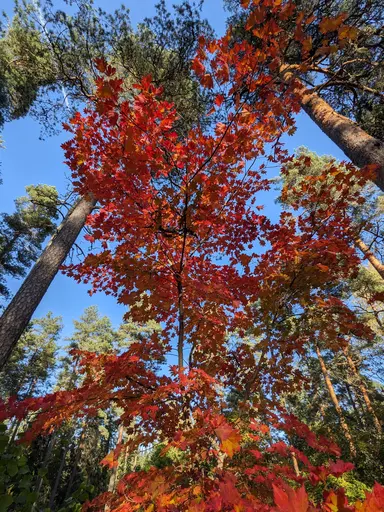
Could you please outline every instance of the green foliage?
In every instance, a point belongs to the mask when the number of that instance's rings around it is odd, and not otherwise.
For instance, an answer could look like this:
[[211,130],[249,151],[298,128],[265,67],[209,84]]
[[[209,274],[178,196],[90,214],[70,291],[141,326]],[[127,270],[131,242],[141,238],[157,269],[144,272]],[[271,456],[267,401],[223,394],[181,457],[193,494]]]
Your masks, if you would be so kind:
[[[5,21],[0,36],[0,119],[0,125],[5,120],[15,119],[29,112],[40,121],[47,133],[55,131],[59,122],[67,118],[69,113],[80,106],[93,93],[95,76],[94,58],[102,57],[111,62],[128,82],[138,82],[143,75],[151,74],[156,84],[164,87],[165,98],[175,102],[182,119],[179,127],[182,131],[203,115],[207,98],[201,92],[196,82],[191,78],[189,61],[192,57],[196,48],[197,38],[200,34],[212,34],[208,24],[200,19],[200,11],[185,1],[174,7],[173,14],[168,11],[164,0],[156,5],[156,15],[151,19],[147,19],[134,31],[130,23],[128,9],[123,6],[111,14],[94,7],[93,1],[83,0],[76,2],[76,10],[69,15],[64,11],[54,9],[51,2],[46,2],[38,8],[33,0],[22,0],[16,3],[14,19]],[[44,31],[41,25],[41,13],[45,21]],[[63,103],[63,93],[67,99]]]
[[73,494],[65,501],[64,506],[60,508],[58,512],[80,512],[83,508],[83,504],[88,500],[95,496],[95,487],[85,482],[83,482]]
[[348,499],[350,503],[354,503],[358,500],[362,500],[365,498],[365,494],[371,490],[367,485],[360,481],[354,476],[353,472],[351,472],[346,474],[342,477],[336,478],[332,476],[328,477],[328,486],[330,489],[334,489],[343,488]]
[[90,351],[98,353],[109,352],[113,349],[113,345],[116,336],[110,319],[106,316],[100,317],[97,306],[90,306],[84,311],[79,320],[74,320],[74,333],[66,340],[70,342],[70,348],[76,348],[80,350]]
[[26,22],[26,17],[18,15],[11,22],[7,18],[0,29],[0,126],[7,121],[25,116],[37,98],[40,88],[47,86],[55,81],[55,76],[52,56],[37,27],[33,24]]
[[162,468],[173,465],[182,463],[186,456],[184,452],[172,446],[166,453],[162,453],[166,445],[159,443],[153,447],[153,449],[148,457],[143,460],[141,469],[148,470],[152,466],[154,466],[161,469]]
[[47,236],[53,233],[55,229],[55,221],[58,217],[57,207],[58,203],[58,194],[55,187],[47,185],[31,185],[26,187],[27,195],[20,197],[15,201],[16,209],[13,214],[1,214],[0,219],[0,295],[9,297],[9,291],[6,285],[6,279],[10,277],[17,278],[24,276],[28,268],[38,257],[41,251],[43,243]]
[[32,511],[32,506],[36,499],[36,494],[33,490],[33,481],[32,474],[29,468],[27,460],[22,447],[9,442],[9,437],[6,431],[6,426],[0,423],[0,512],[10,511],[27,512]]
[[11,357],[0,376],[0,391],[3,398],[16,395],[20,398],[36,395],[47,387],[47,382],[52,376],[53,371],[57,363],[56,358],[57,345],[62,327],[61,317],[54,317],[52,313],[48,311],[47,315],[39,319],[34,319],[23,334]]

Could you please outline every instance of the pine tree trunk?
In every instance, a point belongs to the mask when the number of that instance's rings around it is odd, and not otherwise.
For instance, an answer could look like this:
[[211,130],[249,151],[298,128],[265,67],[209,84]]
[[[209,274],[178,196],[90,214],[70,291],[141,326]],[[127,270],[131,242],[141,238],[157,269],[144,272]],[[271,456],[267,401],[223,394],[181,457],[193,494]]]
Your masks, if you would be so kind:
[[[351,387],[349,383],[345,382],[345,385],[349,400],[350,404],[352,407],[355,414],[356,419],[360,426],[360,427],[364,428],[365,427],[365,423],[364,418],[361,417],[361,413],[358,409],[356,405],[356,402],[352,393]],[[364,414],[364,409],[361,408],[361,404],[359,403],[360,407]],[[360,401],[357,399],[358,403]]]
[[78,444],[75,450],[75,458],[67,487],[65,496],[65,500],[69,498],[71,494],[74,482],[78,472],[78,467],[80,460],[84,447],[85,436],[86,432],[85,427],[85,422],[82,425],[82,430],[80,435]]
[[[111,469],[111,472],[108,485],[108,492],[112,492],[111,493],[115,490],[116,484],[117,473],[118,469],[118,465]],[[118,429],[118,437],[116,445],[116,448],[120,446],[122,442],[123,438],[124,430],[124,426],[121,424]],[[104,511],[108,512],[111,510],[110,509],[109,505],[105,505]]]
[[[43,461],[41,465],[41,469],[46,469],[47,464],[51,456],[52,451],[56,440],[56,435],[55,437],[54,433],[49,441],[48,445]],[[32,511],[36,510],[38,500],[43,482],[43,477],[39,475],[35,486],[36,500],[33,505],[32,510]]]
[[[366,132],[357,124],[350,119],[338,113],[323,99],[316,93],[305,87],[300,81],[296,80],[299,84],[295,91],[300,95],[302,108],[319,127],[345,154],[357,167],[363,167],[369,164],[378,164],[377,176],[374,181],[379,188],[384,192],[384,142],[371,136]],[[280,69],[283,80],[288,81],[293,78],[294,67],[288,65]]]
[[53,510],[56,508],[55,505],[55,501],[58,489],[61,479],[62,474],[64,467],[66,456],[68,452],[68,448],[64,447],[62,451],[62,454],[59,467],[58,472],[55,479],[54,485],[51,492],[49,503],[49,508]]
[[382,428],[379,420],[374,411],[368,392],[352,358],[350,354],[347,345],[342,349],[347,361],[347,362],[352,374],[355,378],[359,389],[362,395],[368,411],[372,418],[374,424],[377,431],[381,436],[382,432]]
[[[111,468],[111,473],[108,486],[108,490],[109,492],[113,492],[115,488],[116,482],[116,478],[117,474],[118,466]],[[118,437],[116,445],[116,448],[120,446],[122,442],[123,438],[124,430],[124,426],[121,424],[118,429]]]
[[353,457],[356,457],[356,449],[348,426],[345,420],[343,412],[336,394],[327,369],[325,363],[323,359],[318,344],[316,347],[316,351],[327,389],[333,404],[339,417],[340,424],[344,434],[349,446],[350,452]]
[[87,217],[92,211],[95,205],[95,199],[85,197],[80,199],[66,217],[35,264],[20,288],[0,318],[0,371],[9,358],[13,350],[52,281],[69,252],[86,221]]
[[355,244],[361,251],[378,273],[381,277],[382,278],[384,279],[384,266],[376,256],[371,252],[369,248],[364,242],[364,241],[359,238],[355,238]]

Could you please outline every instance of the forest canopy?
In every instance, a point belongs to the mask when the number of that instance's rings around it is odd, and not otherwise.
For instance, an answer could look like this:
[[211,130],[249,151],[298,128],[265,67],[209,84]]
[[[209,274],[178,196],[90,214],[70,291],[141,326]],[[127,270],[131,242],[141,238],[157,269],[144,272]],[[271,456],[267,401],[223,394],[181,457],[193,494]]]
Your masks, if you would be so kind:
[[[110,14],[82,0],[59,11],[54,3],[25,2],[15,4],[14,16],[2,25],[0,44],[0,121],[7,126],[23,116],[34,116],[46,136],[61,130],[66,136],[61,149],[70,181],[64,195],[51,185],[29,185],[26,196],[15,199],[15,212],[2,214],[0,226],[0,289],[5,301],[0,323],[0,509],[12,511],[241,512],[367,512],[384,510],[384,384],[383,361],[384,283],[383,238],[384,143],[382,139],[383,13],[379,1],[225,0],[227,19],[224,35],[218,37],[202,14],[203,4],[183,1],[170,9],[164,0],[154,6],[154,14],[134,28],[129,19],[129,4]],[[85,285],[94,303],[84,301],[69,336],[59,308],[36,317],[60,272],[80,295]],[[338,154],[319,154],[308,144],[293,149],[289,139],[303,137],[302,117]],[[98,296],[125,310],[118,323],[100,311]],[[13,298],[10,289],[19,277],[26,277]]]

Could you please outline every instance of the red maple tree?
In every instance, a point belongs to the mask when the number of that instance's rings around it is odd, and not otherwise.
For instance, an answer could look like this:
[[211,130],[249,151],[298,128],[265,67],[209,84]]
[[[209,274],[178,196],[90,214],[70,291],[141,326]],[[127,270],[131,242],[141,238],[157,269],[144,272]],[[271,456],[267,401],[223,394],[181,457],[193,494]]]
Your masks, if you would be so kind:
[[[358,172],[348,163],[343,171],[331,164],[323,172],[335,175],[331,187],[320,175],[299,185],[295,214],[284,212],[275,224],[263,214],[260,195],[271,187],[265,171],[269,161],[282,165],[291,160],[279,141],[282,134],[294,128],[293,114],[299,110],[294,81],[277,84],[271,72],[278,64],[282,33],[275,19],[284,20],[292,4],[269,0],[260,3],[260,10],[270,6],[273,15],[261,24],[256,10],[248,24],[266,43],[257,50],[246,42],[231,44],[230,33],[218,41],[203,41],[192,66],[203,87],[218,89],[211,115],[218,120],[210,131],[194,126],[185,137],[174,131],[178,115],[173,105],[161,99],[161,93],[148,76],[127,91],[113,68],[101,60],[97,64],[100,74],[93,103],[66,127],[74,136],[64,146],[75,189],[81,194],[93,194],[100,207],[89,219],[89,240],[95,247],[81,264],[67,266],[64,271],[79,281],[92,283],[92,290],[112,294],[129,307],[129,316],[138,323],[153,319],[164,325],[161,333],[131,345],[122,355],[74,352],[84,377],[80,388],[17,402],[11,400],[3,406],[3,417],[36,415],[26,438],[50,432],[70,418],[96,415],[98,410],[117,404],[123,412],[120,418],[129,438],[102,462],[113,467],[122,449],[132,450],[159,442],[164,444],[163,454],[175,447],[182,455],[179,462],[165,468],[130,472],[121,479],[115,493],[106,493],[84,506],[89,510],[144,511],[316,511],[379,510],[384,501],[383,488],[377,485],[364,503],[349,506],[342,491],[330,492],[318,506],[311,503],[305,490],[325,482],[329,475],[339,476],[354,466],[340,460],[340,449],[330,440],[316,437],[307,426],[285,411],[280,397],[306,386],[298,363],[318,338],[334,351],[346,344],[351,329],[368,339],[372,334],[334,290],[340,282],[354,275],[360,261],[352,244],[356,232],[347,210],[351,201],[361,200],[358,191],[372,174],[372,170]],[[152,361],[168,357],[177,349],[177,363],[161,374],[153,369]],[[317,466],[291,442],[298,437],[323,460]],[[230,409],[228,396],[237,392],[236,415]],[[290,316],[301,318],[288,329],[285,319]]]

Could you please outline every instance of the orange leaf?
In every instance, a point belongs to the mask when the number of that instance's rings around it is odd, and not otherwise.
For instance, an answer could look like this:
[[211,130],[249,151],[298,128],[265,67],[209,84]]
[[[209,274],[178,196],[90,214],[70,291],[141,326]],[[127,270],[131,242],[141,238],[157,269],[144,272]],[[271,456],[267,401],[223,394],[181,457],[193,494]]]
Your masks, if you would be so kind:
[[307,512],[309,506],[308,497],[306,492],[304,486],[296,490],[289,487],[288,486],[286,492],[273,484],[273,490],[275,503],[277,506],[277,510],[283,512]]
[[338,33],[339,39],[343,39],[356,40],[358,36],[358,29],[354,27],[343,25],[339,28]]
[[101,460],[101,464],[102,464],[112,469],[113,468],[118,466],[118,461],[116,457],[115,459],[115,452],[113,451],[111,451],[108,455]]
[[224,100],[224,96],[222,94],[218,94],[215,99],[215,101],[214,101],[217,106],[220,107]]
[[341,14],[335,18],[331,18],[329,17],[323,18],[319,24],[320,31],[324,34],[330,32],[337,30],[345,18],[345,14]]
[[192,60],[191,69],[199,76],[203,75],[205,72],[205,67],[203,63],[196,57]]
[[240,449],[241,434],[235,429],[228,424],[224,423],[215,429],[215,433],[219,438],[221,442],[221,448],[229,457],[233,456],[235,452],[239,451]]
[[201,83],[204,87],[209,88],[213,88],[213,80],[211,74],[206,73],[201,79]]

